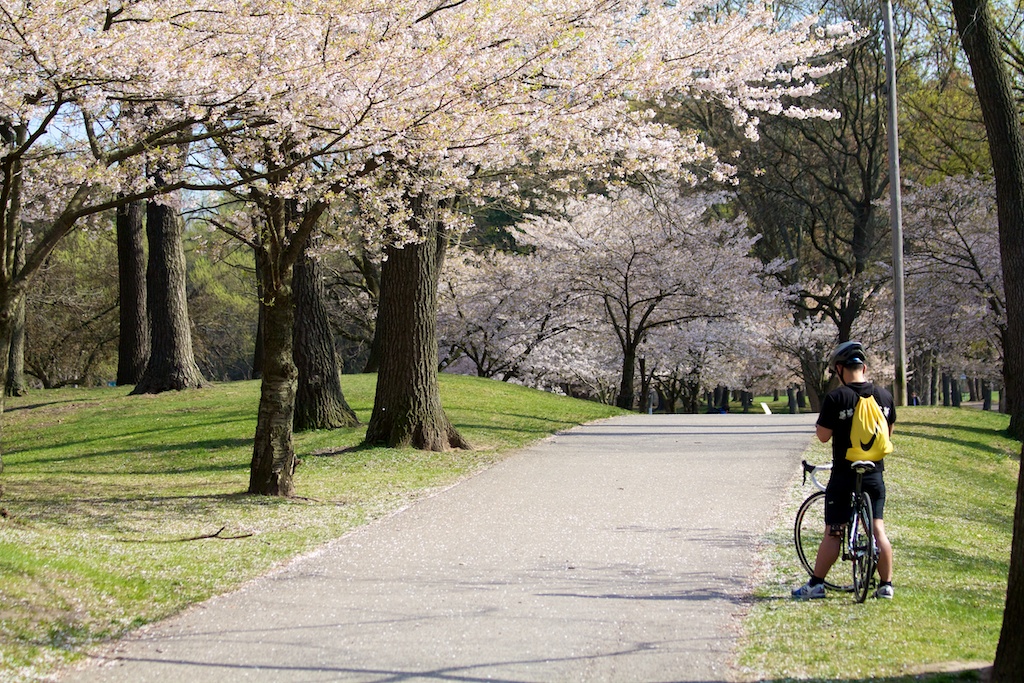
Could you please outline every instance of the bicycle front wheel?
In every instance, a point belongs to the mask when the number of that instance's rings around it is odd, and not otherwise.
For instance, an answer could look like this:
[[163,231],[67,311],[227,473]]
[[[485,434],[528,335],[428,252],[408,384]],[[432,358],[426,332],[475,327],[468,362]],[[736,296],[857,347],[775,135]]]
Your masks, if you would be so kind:
[[853,566],[852,572],[854,596],[857,602],[861,603],[866,600],[875,569],[874,540],[872,517],[872,506],[869,496],[865,493],[861,493],[859,498],[856,502],[853,522],[849,531],[849,536]]
[[[824,536],[825,524],[824,519],[825,497],[824,492],[818,491],[809,496],[801,505],[796,516],[794,528],[794,541],[799,561],[809,576],[813,574],[814,565],[818,548]],[[830,582],[826,578],[825,585],[827,589],[842,591],[850,591],[850,587]]]

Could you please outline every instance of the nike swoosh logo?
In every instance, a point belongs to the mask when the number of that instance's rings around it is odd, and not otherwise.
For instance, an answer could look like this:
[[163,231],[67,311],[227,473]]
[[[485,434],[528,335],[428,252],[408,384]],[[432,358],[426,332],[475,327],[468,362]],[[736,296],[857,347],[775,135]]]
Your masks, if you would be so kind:
[[869,451],[874,443],[877,436],[877,432],[873,433],[871,439],[865,444],[862,440],[860,444],[863,451]]

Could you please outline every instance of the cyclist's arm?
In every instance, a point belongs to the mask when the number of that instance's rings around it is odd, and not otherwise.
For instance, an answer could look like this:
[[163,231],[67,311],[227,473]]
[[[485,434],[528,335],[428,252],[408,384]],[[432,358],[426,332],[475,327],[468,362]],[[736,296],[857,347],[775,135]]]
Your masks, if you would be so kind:
[[[833,430],[829,428],[823,426],[819,424],[816,424],[816,434],[818,439],[823,443],[827,443],[832,436]],[[891,425],[890,428],[891,431]]]

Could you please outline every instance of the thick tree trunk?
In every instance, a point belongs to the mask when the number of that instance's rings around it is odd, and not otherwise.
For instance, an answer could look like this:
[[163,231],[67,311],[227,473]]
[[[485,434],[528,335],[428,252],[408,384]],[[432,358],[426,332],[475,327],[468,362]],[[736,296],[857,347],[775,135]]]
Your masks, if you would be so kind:
[[[279,286],[266,288],[263,352],[263,368],[258,416],[250,474],[249,493],[289,497],[295,494],[293,478],[296,460],[292,439],[297,376],[297,370],[293,360],[292,340],[294,321],[290,268],[280,272]],[[264,258],[261,267],[266,268],[269,262]],[[272,281],[267,277],[265,284]]]
[[304,255],[297,261],[293,275],[295,313],[293,358],[297,367],[298,384],[294,416],[294,428],[297,431],[358,426],[358,419],[344,397],[339,376],[340,368],[331,328],[324,302],[326,295],[318,261]]
[[635,402],[635,382],[636,352],[635,348],[623,348],[624,356],[619,390],[616,399],[616,406],[628,410],[632,410]]
[[423,220],[416,225],[424,236],[423,242],[398,249],[389,247],[382,271],[380,304],[377,327],[381,353],[375,401],[366,437],[367,444],[394,447],[410,446],[425,450],[441,451],[450,448],[470,448],[468,444],[449,421],[442,408],[438,386],[437,297],[438,282],[445,241],[435,222],[425,217],[421,201],[414,203],[414,214]]
[[266,227],[260,233],[260,243],[254,250],[260,294],[262,319],[259,349],[261,372],[261,392],[250,472],[249,493],[287,497],[294,495],[294,471],[297,464],[293,442],[293,426],[298,372],[294,361],[293,348],[295,317],[293,294],[293,268],[317,216],[303,214],[295,201],[265,195],[260,203]]
[[150,353],[145,372],[131,394],[141,394],[203,387],[205,381],[194,359],[186,293],[186,263],[182,242],[182,226],[176,211],[165,205],[152,202],[147,206],[147,224],[146,229],[149,245],[149,255],[147,273],[147,301],[149,309],[150,335]]
[[[1010,416],[1010,433],[1019,438],[1024,434],[1024,290],[1024,131],[1000,46],[999,33],[993,21],[987,0],[954,0],[953,5],[959,33],[968,57],[986,128],[995,177],[1000,246],[1007,311],[1007,324],[1004,347],[1004,381]],[[1024,669],[1024,479],[1019,477],[1017,490],[1005,610],[991,681],[1018,681]]]
[[143,376],[148,359],[149,347],[149,328],[146,303],[146,265],[144,245],[144,222],[145,202],[139,201],[118,207],[116,218],[116,232],[119,274],[119,333],[118,364],[116,382],[118,386],[137,384]]

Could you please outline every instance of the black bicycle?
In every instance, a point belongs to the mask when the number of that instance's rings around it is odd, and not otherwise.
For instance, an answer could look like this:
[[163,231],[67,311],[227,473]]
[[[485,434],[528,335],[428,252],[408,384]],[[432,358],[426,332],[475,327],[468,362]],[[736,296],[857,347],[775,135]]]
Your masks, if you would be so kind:
[[[855,486],[853,494],[851,518],[844,531],[841,559],[852,563],[852,583],[847,585],[831,582],[826,578],[825,585],[827,589],[854,593],[855,600],[860,603],[865,601],[874,580],[879,551],[874,536],[871,498],[861,490],[863,474],[875,470],[875,464],[870,461],[857,461],[851,465],[856,475]],[[809,473],[817,490],[802,503],[797,513],[794,528],[794,541],[800,562],[809,575],[813,575],[814,561],[825,530],[824,517],[825,485],[817,480],[817,473],[831,470],[832,465],[812,465],[803,460],[804,484]]]

